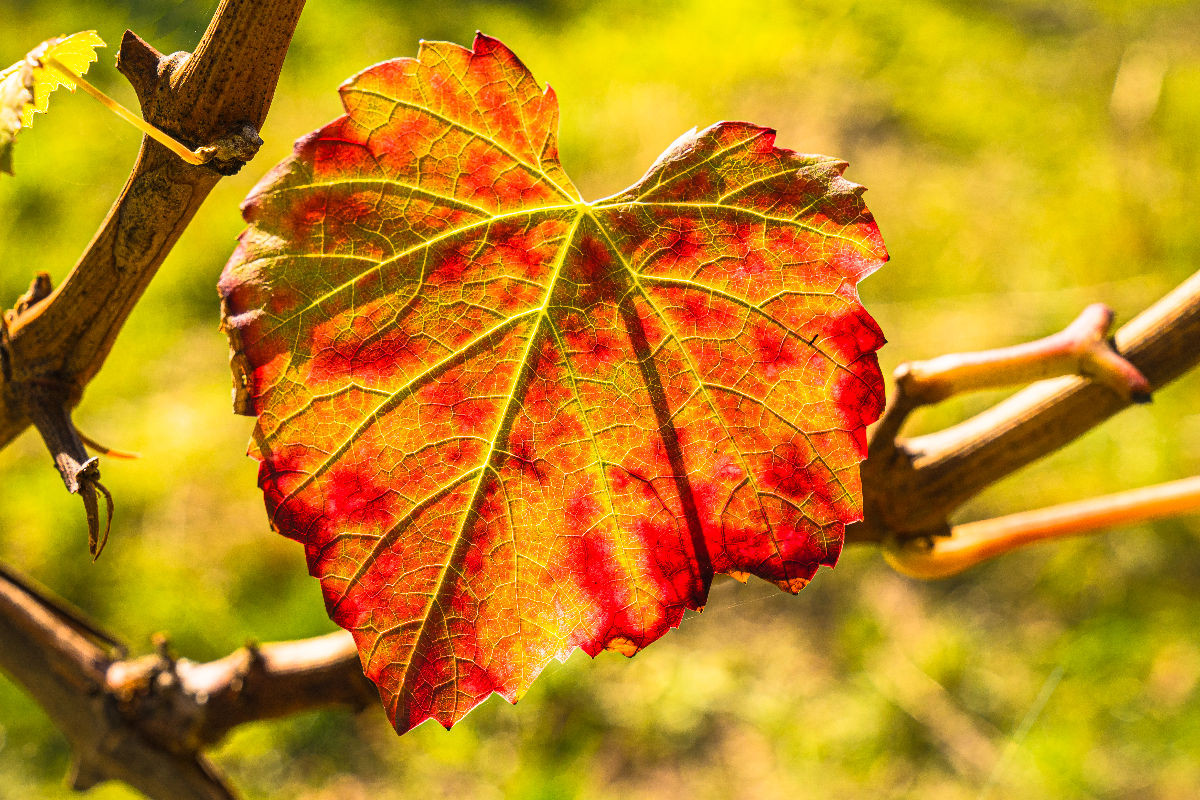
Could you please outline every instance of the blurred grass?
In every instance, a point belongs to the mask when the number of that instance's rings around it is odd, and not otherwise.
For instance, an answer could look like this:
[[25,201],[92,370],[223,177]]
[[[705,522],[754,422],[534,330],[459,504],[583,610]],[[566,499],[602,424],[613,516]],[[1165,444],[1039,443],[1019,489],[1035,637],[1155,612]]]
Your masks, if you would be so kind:
[[[181,654],[211,659],[244,642],[308,636],[331,629],[298,547],[268,533],[251,460],[242,457],[251,423],[230,413],[226,353],[213,286],[241,225],[236,204],[295,138],[339,113],[336,84],[372,62],[415,52],[419,37],[468,43],[477,27],[505,41],[561,98],[563,163],[588,198],[628,186],[681,131],[722,119],[748,119],[778,128],[780,145],[846,157],[882,227],[894,260],[861,288],[891,342],[881,355],[887,371],[902,360],[1014,342],[1056,331],[1089,302],[1105,301],[1126,320],[1195,270],[1200,238],[1194,183],[1200,163],[1200,3],[1174,2],[729,2],[368,2],[310,3],[288,58],[258,160],[217,188],[150,288],[76,415],[82,430],[107,444],[144,453],[140,462],[108,462],[103,473],[119,504],[112,542],[98,565],[87,563],[81,508],[63,489],[39,441],[28,435],[0,454],[0,554],[145,651],[151,632],[169,631]],[[379,712],[310,714],[239,730],[216,755],[249,797],[706,798],[769,796],[906,798],[1191,798],[1200,784],[1200,565],[1195,516],[1025,551],[940,584],[913,584],[890,574],[872,550],[854,550],[795,599],[764,585],[717,585],[708,610],[631,661],[609,655],[551,667],[515,709],[494,698],[449,733],[427,725],[397,740]],[[39,268],[61,280],[91,236],[131,166],[139,138],[90,99],[61,94],[18,142],[15,179],[0,179],[0,298],[8,306]],[[979,497],[963,516],[1005,513],[1200,472],[1200,380],[1194,375]],[[194,47],[215,2],[0,2],[0,62],[10,62],[46,36],[92,27],[114,46],[129,26],[165,52]],[[0,680],[0,798],[65,797],[66,744],[12,683]],[[914,420],[919,429],[948,424],[996,399],[989,395],[955,400]],[[88,77],[133,106],[108,52]],[[104,786],[90,796],[127,799],[127,790]]]

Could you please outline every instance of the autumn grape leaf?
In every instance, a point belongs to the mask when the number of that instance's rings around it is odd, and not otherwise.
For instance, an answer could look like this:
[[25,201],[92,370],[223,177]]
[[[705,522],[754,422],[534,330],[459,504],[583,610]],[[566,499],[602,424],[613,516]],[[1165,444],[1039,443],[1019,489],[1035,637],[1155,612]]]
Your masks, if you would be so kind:
[[53,38],[43,42],[27,54],[25,58],[0,72],[0,171],[12,174],[12,151],[15,138],[20,128],[32,126],[35,113],[46,112],[50,94],[61,85],[72,91],[76,90],[72,77],[81,77],[97,59],[95,49],[106,45],[94,31],[85,31],[62,37]]
[[724,123],[682,136],[631,189],[597,202],[584,203],[557,160],[557,101],[499,41],[479,35],[472,51],[448,43],[423,43],[418,56],[377,64],[342,85],[346,115],[298,141],[293,155],[259,183],[243,207],[248,226],[220,281],[225,329],[231,338],[237,409],[258,416],[252,447],[273,528],[303,543],[333,619],[354,634],[364,666],[401,733],[429,717],[449,727],[494,690],[514,702],[548,662],[580,647],[592,656],[607,647],[632,655],[704,605],[713,573],[754,574],[794,593],[840,553],[844,526],[862,518],[858,465],[865,454],[864,428],[878,416],[884,391],[875,355],[883,336],[859,303],[855,284],[887,258],[859,187],[841,178],[845,163],[775,148],[773,131],[745,123]]

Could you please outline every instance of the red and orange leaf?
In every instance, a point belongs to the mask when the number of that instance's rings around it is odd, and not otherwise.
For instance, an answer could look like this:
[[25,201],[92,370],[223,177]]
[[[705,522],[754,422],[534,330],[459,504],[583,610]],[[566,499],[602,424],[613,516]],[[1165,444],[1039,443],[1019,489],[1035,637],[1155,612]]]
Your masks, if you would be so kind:
[[448,728],[493,691],[515,702],[547,663],[574,650],[636,652],[704,605],[714,573],[754,574],[794,592],[839,555],[845,525],[862,518],[858,465],[865,454],[864,429],[881,410],[883,386],[875,355],[884,338],[858,301],[855,284],[887,258],[877,227],[839,161],[775,148],[773,131],[744,123],[724,123],[681,137],[633,188],[607,199],[585,204],[557,161],[557,101],[501,43],[480,34],[471,51],[448,43],[424,43],[418,56],[375,65],[341,87],[347,115],[304,138],[246,200],[247,229],[220,282],[240,412],[259,416],[253,446],[273,528],[302,542],[333,619],[354,634],[363,662],[399,732],[432,717]]

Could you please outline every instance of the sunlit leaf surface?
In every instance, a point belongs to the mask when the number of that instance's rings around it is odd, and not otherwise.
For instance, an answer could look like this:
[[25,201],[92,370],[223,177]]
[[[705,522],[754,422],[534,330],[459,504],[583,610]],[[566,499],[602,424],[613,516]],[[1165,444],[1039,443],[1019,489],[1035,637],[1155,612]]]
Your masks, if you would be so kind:
[[273,527],[302,543],[334,620],[354,634],[366,669],[400,732],[430,717],[449,727],[494,690],[514,702],[551,659],[609,648],[632,654],[678,624],[685,610],[703,607],[714,573],[754,574],[794,593],[839,554],[844,526],[862,517],[858,465],[865,454],[864,429],[881,411],[882,383],[875,355],[883,336],[859,303],[854,285],[887,257],[875,223],[837,160],[775,148],[773,131],[745,123],[724,123],[682,136],[634,187],[611,198],[586,204],[557,162],[557,102],[498,41],[479,35],[472,49],[425,42],[418,57],[373,66],[341,87],[347,115],[297,142],[295,153],[262,181],[243,207],[249,226],[220,281],[240,411],[259,416],[252,448]]
[[[33,124],[35,113],[45,112],[48,108],[50,94],[61,85],[74,92],[76,85],[70,76],[81,77],[97,59],[95,49],[106,45],[94,31],[84,31],[67,36],[46,40],[27,54],[25,58],[0,72],[0,171],[11,173],[13,142],[18,131]],[[49,64],[51,60],[65,68],[66,72]]]

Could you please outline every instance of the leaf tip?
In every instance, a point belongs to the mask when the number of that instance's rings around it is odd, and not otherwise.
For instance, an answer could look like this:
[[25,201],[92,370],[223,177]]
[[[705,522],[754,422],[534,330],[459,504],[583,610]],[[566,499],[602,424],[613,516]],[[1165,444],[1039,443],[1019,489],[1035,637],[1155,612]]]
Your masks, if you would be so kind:
[[484,33],[477,29],[472,43],[472,48],[477,54],[489,51],[498,45],[503,47],[499,40]]

